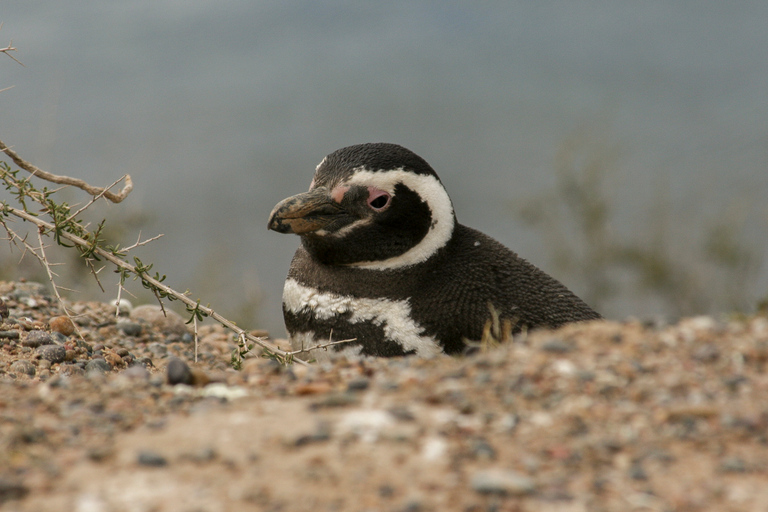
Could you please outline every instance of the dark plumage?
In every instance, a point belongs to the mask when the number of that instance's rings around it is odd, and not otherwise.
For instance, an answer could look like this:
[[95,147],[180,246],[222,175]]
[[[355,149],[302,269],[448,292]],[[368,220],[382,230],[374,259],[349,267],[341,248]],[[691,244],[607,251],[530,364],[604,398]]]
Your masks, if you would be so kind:
[[300,234],[302,242],[293,259],[285,286],[283,307],[287,329],[296,349],[334,340],[357,338],[352,346],[365,355],[391,356],[409,354],[458,353],[464,350],[467,340],[479,340],[493,308],[501,318],[513,321],[516,328],[557,327],[569,322],[598,319],[600,316],[563,285],[488,236],[457,223],[449,199],[436,174],[423,159],[401,146],[379,143],[342,148],[325,158],[318,167],[309,192],[288,198],[277,205],[270,216],[269,228],[280,232]]

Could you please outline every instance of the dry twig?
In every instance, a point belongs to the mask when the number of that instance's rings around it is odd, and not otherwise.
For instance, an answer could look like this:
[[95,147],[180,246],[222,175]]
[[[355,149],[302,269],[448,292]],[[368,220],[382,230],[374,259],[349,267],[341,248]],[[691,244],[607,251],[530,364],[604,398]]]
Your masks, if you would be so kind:
[[114,203],[121,203],[133,189],[132,181],[130,175],[126,175],[115,183],[115,184],[125,178],[125,184],[122,190],[116,194],[109,191],[109,187],[105,188],[95,187],[80,179],[55,175],[42,170],[32,164],[27,162],[0,140],[0,150],[8,155],[18,167],[42,179],[58,184],[74,186],[83,190],[97,199],[102,196]]

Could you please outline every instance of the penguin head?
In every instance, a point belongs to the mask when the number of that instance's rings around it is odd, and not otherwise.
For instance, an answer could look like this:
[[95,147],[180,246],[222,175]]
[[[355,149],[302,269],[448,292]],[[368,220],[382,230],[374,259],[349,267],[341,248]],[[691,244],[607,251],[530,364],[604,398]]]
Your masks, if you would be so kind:
[[436,173],[425,160],[404,147],[386,143],[369,143],[342,148],[325,157],[317,167],[309,191],[285,199],[274,207],[269,220],[268,228],[281,233],[294,233],[301,236],[304,248],[317,260],[326,265],[343,265],[382,270],[411,266],[427,260],[450,240],[456,221],[451,201]]

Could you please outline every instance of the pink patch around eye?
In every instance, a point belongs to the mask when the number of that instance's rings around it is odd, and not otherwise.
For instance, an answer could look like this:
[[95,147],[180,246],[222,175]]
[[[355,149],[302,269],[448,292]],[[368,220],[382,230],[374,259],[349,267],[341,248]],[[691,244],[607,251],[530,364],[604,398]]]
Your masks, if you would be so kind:
[[376,211],[380,211],[384,209],[389,206],[391,197],[389,193],[383,190],[372,187],[368,187],[369,195],[368,200],[368,204],[372,209]]
[[341,203],[346,193],[351,187],[344,185],[340,185],[336,187],[331,191],[331,197],[336,203]]

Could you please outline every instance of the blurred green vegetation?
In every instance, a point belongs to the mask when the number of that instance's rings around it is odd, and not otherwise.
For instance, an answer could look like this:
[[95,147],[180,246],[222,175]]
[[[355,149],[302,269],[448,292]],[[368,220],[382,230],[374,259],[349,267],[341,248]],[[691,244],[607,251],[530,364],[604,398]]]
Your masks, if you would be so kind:
[[[768,224],[768,219],[749,219],[741,197],[736,201],[742,208],[726,208],[710,222],[700,214],[701,223],[684,229],[700,231],[695,236],[676,239],[672,234],[674,224],[682,222],[672,216],[667,185],[658,185],[647,202],[648,210],[633,220],[634,230],[618,232],[614,227],[614,220],[621,207],[614,201],[613,182],[618,174],[621,157],[619,145],[611,141],[610,131],[605,125],[580,126],[565,140],[557,151],[553,187],[522,203],[515,210],[522,222],[542,233],[555,270],[577,289],[584,300],[608,317],[626,315],[626,305],[650,301],[657,303],[657,313],[669,319],[690,315],[721,312],[755,312],[768,298],[768,290],[756,290],[756,281],[765,259],[761,245],[751,242],[745,230],[747,220]],[[702,205],[702,210],[712,205]]]

